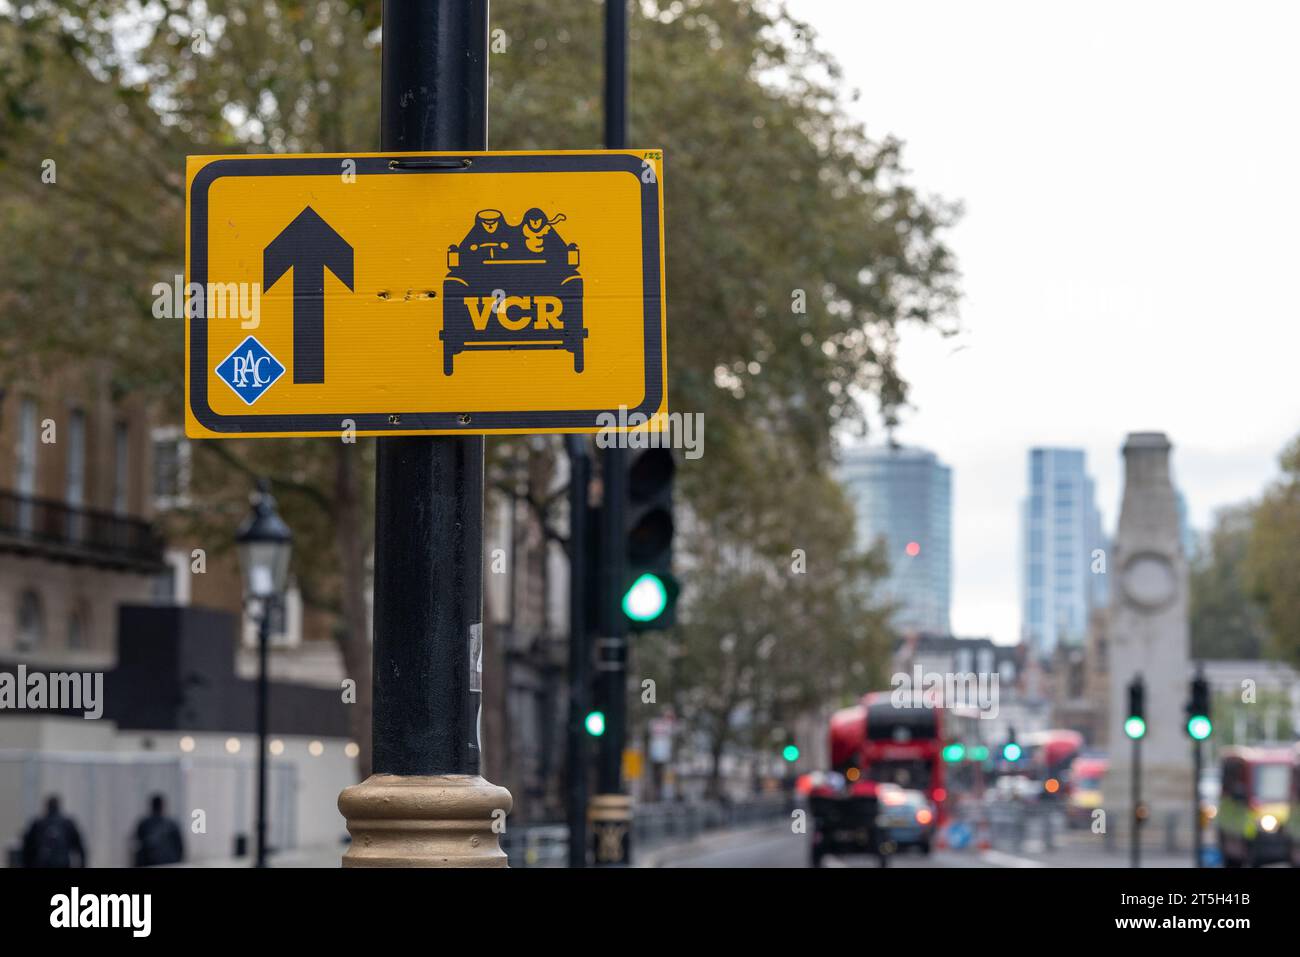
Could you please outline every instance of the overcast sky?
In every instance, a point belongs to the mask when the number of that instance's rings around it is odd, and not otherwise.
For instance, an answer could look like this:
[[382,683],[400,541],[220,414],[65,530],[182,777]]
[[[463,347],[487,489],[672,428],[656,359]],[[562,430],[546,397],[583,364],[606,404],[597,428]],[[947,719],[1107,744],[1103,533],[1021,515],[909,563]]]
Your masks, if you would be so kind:
[[1174,444],[1175,480],[1187,497],[1193,527],[1204,528],[1217,508],[1255,496],[1277,475],[1277,453],[1300,429],[1297,227],[1300,222],[1299,4],[1252,2],[1065,3],[926,0],[790,0],[791,13],[810,22],[862,97],[850,106],[874,134],[900,136],[917,187],[965,203],[966,216],[950,237],[963,271],[962,334],[956,341],[921,332],[904,336],[902,370],[914,390],[897,439],[933,449],[954,469],[954,632],[1012,642],[1019,635],[1018,504],[1025,491],[1025,450],[1036,444],[1085,448],[1108,535],[1114,530],[1121,490],[1121,446],[1128,431],[1165,430]]

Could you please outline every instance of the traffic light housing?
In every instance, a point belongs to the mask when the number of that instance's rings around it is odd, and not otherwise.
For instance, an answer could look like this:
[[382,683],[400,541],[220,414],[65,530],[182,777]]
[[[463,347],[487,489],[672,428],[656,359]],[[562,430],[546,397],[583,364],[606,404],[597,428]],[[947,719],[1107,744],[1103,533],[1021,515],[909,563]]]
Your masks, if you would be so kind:
[[1209,686],[1199,669],[1190,686],[1190,695],[1187,707],[1187,720],[1186,729],[1188,734],[1193,740],[1202,741],[1210,737],[1213,730]]
[[597,738],[601,737],[605,733],[606,722],[604,713],[599,710],[592,710],[586,716],[584,720],[584,727],[588,735]]
[[674,530],[673,492],[676,464],[671,450],[667,448],[651,448],[641,450],[629,449],[625,456],[627,494],[624,512],[625,572],[619,607],[630,631],[656,630],[671,627],[675,622],[675,609],[679,586],[672,572],[672,559]]
[[1014,763],[1018,762],[1023,754],[1023,750],[1017,740],[1015,729],[1013,727],[1008,729],[1008,738],[1002,749],[1002,755],[1003,759],[1009,762]]
[[1141,675],[1136,675],[1128,686],[1128,712],[1124,724],[1125,735],[1133,740],[1139,740],[1145,736],[1146,730],[1145,713],[1145,687]]

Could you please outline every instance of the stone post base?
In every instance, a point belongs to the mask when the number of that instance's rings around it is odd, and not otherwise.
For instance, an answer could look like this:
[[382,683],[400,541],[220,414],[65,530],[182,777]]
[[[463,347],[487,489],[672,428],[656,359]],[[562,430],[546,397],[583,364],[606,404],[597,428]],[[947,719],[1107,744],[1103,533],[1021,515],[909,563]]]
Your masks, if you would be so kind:
[[475,775],[408,776],[377,774],[342,791],[337,803],[353,839],[342,860],[343,867],[507,867],[506,855],[499,846],[498,834],[504,830],[505,818],[513,807],[510,792]]
[[630,862],[632,801],[630,796],[622,794],[596,794],[590,798],[588,816],[591,829],[592,856],[596,866],[626,866]]

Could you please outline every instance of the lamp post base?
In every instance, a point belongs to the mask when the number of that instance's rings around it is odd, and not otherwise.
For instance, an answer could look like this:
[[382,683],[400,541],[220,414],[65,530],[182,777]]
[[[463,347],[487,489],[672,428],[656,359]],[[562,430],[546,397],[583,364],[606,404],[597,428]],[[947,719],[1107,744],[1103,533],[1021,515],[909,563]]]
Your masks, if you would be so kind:
[[507,867],[507,859],[497,840],[513,804],[510,792],[476,775],[411,776],[376,774],[342,791],[337,802],[353,840],[342,859],[343,867]]
[[628,866],[630,862],[632,809],[632,797],[621,794],[595,794],[590,800],[589,810],[590,838],[595,866]]

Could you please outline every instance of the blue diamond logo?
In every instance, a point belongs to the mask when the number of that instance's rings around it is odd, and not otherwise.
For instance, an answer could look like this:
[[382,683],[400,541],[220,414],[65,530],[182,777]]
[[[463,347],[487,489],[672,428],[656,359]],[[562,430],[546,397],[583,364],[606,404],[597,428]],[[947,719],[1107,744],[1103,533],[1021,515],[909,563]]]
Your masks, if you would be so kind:
[[249,336],[226,357],[215,369],[217,376],[227,383],[244,402],[251,406],[276,381],[284,374],[285,368],[255,337]]

